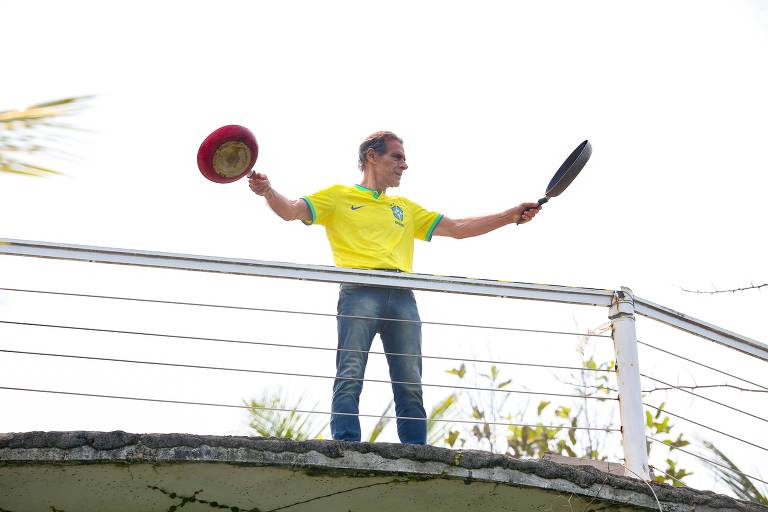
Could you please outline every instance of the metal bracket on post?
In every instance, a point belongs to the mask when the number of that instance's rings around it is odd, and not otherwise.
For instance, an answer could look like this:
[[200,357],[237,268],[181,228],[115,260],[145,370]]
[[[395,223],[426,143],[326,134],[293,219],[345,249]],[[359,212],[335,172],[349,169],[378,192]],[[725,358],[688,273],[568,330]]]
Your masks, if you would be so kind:
[[645,422],[641,394],[638,352],[636,338],[634,299],[630,288],[623,287],[620,291],[615,291],[609,317],[612,324],[612,335],[616,358],[616,371],[619,394],[620,413],[622,426],[622,437],[625,461],[626,476],[650,480],[645,432]]

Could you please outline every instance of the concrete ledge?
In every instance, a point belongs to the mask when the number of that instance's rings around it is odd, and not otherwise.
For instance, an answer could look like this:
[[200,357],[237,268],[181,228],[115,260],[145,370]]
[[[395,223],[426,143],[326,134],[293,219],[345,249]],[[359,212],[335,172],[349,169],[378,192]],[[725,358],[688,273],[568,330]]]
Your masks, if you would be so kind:
[[541,458],[544,460],[560,464],[575,466],[588,466],[593,467],[603,472],[615,475],[624,476],[628,476],[624,466],[622,464],[575,457],[570,457],[554,454],[546,454]]
[[[32,510],[94,511],[125,510],[126,495],[144,510],[168,510],[182,498],[188,510],[210,510],[210,503],[239,503],[226,506],[231,510],[268,510],[288,507],[284,502],[289,499],[291,510],[391,510],[393,506],[416,510],[401,503],[426,503],[431,510],[466,510],[467,503],[502,511],[499,504],[522,503],[568,512],[593,508],[620,510],[659,509],[649,486],[638,480],[603,472],[593,467],[567,465],[545,460],[521,460],[480,451],[464,451],[433,447],[382,443],[375,444],[334,441],[293,441],[271,438],[75,431],[0,434],[0,509],[13,512]],[[719,511],[768,512],[768,508],[709,492],[651,483],[664,511]],[[113,491],[89,502],[85,488],[109,486]]]

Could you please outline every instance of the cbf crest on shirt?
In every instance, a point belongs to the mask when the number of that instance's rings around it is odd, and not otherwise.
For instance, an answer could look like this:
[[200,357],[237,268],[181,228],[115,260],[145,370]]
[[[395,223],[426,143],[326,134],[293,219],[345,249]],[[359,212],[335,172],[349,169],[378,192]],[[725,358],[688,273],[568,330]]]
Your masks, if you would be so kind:
[[402,221],[403,223],[404,214],[403,210],[400,206],[396,204],[392,204],[391,207],[394,217],[399,221],[399,225],[403,226]]
[[325,226],[336,265],[340,267],[382,269],[398,269],[409,273],[412,269],[414,239],[430,241],[434,231],[442,218],[442,214],[424,209],[419,205],[401,196],[388,196],[358,185],[354,186],[335,185],[303,198],[311,210],[311,220],[305,224],[317,224]]

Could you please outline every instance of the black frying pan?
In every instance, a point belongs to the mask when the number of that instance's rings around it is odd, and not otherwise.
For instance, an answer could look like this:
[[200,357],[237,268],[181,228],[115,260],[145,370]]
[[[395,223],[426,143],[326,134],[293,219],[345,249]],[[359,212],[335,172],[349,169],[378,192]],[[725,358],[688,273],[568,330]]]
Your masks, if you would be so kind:
[[544,197],[538,200],[538,204],[542,205],[548,202],[550,198],[560,195],[572,182],[587,163],[592,153],[592,147],[588,140],[585,140],[569,155],[554,175],[548,185]]
[[550,198],[558,196],[569,186],[586,164],[591,156],[592,148],[588,140],[585,140],[572,152],[560,167],[552,178],[547,187],[544,197],[538,200],[539,206],[547,202]]

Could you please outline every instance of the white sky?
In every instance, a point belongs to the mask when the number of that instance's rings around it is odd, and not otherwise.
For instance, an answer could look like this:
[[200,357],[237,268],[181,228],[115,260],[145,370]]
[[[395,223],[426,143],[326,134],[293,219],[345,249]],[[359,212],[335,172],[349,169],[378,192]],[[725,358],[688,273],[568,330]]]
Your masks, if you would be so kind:
[[[437,238],[416,248],[415,272],[614,289],[628,285],[640,296],[761,341],[768,340],[765,293],[692,295],[679,288],[728,288],[766,281],[764,236],[768,100],[768,3],[755,1],[533,2],[63,2],[25,0],[0,2],[4,33],[0,110],[73,95],[97,94],[93,107],[75,121],[98,132],[78,137],[79,164],[56,162],[68,175],[41,180],[0,174],[0,237],[316,264],[333,264],[322,228],[283,223],[241,182],[221,186],[202,179],[194,159],[201,140],[218,125],[245,124],[261,143],[257,169],[267,173],[276,189],[294,198],[334,183],[356,183],[356,147],[367,134],[385,128],[403,136],[409,165],[398,193],[452,217],[490,213],[540,197],[553,172],[576,144],[589,137],[594,149],[592,160],[567,192],[549,203],[533,223],[462,241]],[[333,286],[2,257],[0,286],[334,312],[335,290]],[[1,385],[233,403],[278,386],[327,411],[330,383],[68,361],[2,354]],[[1,319],[303,343],[335,346],[333,319],[302,319],[143,306],[5,293],[0,296]],[[0,431],[84,429],[227,434],[246,432],[243,413],[5,392]],[[183,343],[8,326],[0,328],[5,348],[256,368],[272,367],[328,375],[333,373],[332,353],[287,355],[211,345],[191,348]],[[606,321],[607,311],[421,293],[422,319],[570,330],[594,327]],[[578,365],[575,341],[425,327],[424,353]],[[638,337],[765,384],[765,363],[640,320]],[[679,395],[668,396],[669,409],[757,442],[766,425]],[[641,349],[641,368],[659,378],[681,383],[738,383]],[[690,439],[716,439],[748,472],[759,473],[764,453],[676,422]],[[569,389],[555,380],[511,367],[509,373],[520,387]],[[764,415],[764,394],[713,393],[709,395]],[[364,392],[361,410],[379,414],[391,391],[371,384]],[[445,382],[444,362],[425,362],[425,382]],[[383,362],[372,356],[368,378],[387,378]],[[700,488],[714,485],[704,469],[695,468]],[[428,405],[445,396],[444,389],[426,391]]]

